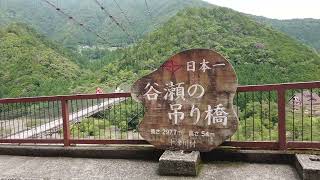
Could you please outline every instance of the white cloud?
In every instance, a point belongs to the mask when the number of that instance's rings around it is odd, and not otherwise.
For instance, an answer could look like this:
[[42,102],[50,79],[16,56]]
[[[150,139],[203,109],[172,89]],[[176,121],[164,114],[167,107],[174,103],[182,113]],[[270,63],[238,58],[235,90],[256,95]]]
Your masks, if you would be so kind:
[[320,0],[204,0],[213,4],[225,7],[228,7],[238,11],[250,14],[272,18],[281,19],[304,18],[313,18],[320,19]]

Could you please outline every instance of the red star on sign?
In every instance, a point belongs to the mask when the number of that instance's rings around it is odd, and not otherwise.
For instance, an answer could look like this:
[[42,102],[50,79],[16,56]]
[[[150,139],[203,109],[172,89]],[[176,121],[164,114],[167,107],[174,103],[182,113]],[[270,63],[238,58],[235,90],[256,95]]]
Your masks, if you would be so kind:
[[167,62],[163,65],[164,68],[172,73],[173,73],[180,69],[182,66],[176,63],[172,60]]

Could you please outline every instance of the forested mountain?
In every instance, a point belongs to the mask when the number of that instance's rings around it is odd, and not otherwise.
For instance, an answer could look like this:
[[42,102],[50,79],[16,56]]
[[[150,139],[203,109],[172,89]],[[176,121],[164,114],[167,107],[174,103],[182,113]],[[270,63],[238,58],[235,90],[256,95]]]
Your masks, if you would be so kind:
[[[295,20],[281,21],[251,16],[228,9],[211,5],[199,0],[148,0],[148,6],[144,0],[98,0],[121,22],[139,40],[132,44],[128,38],[99,8],[92,0],[50,0],[54,5],[83,22],[86,26],[107,38],[111,45],[98,40],[94,33],[85,31],[80,27],[58,14],[56,10],[39,0],[0,0],[0,98],[11,97],[54,95],[82,93],[94,93],[95,88],[100,86],[107,94],[119,86],[127,92],[134,81],[156,69],[165,61],[174,54],[192,48],[206,48],[215,50],[227,58],[234,65],[240,85],[320,80],[320,55],[305,43],[319,49],[320,28],[318,20]],[[239,140],[254,140],[269,136],[270,140],[277,140],[278,121],[277,104],[269,97],[269,106],[263,101],[258,102],[253,92],[245,101],[240,104],[240,124],[238,134]],[[121,129],[121,135],[130,129],[136,129],[140,116],[132,110],[139,109],[139,105],[131,103],[132,108],[122,108],[121,102],[104,112],[108,114],[108,119],[96,117],[86,119],[71,126],[72,133],[85,138],[91,138],[111,129]],[[292,121],[292,116],[296,116],[296,125],[287,123],[287,135],[289,139],[312,140],[304,131],[308,127],[320,127],[319,118],[304,116],[303,110],[298,116],[287,112],[287,121]],[[79,45],[85,47],[92,46],[78,54],[64,47],[75,49]],[[320,139],[320,134],[316,132],[313,136],[313,140]],[[268,118],[261,116],[268,113],[269,123],[261,123]],[[132,23],[128,22],[123,14],[127,14]],[[118,5],[126,12],[120,12]],[[128,116],[132,117],[128,125]],[[122,48],[110,47],[112,46],[122,46]],[[90,49],[99,46],[104,48]],[[123,118],[121,114],[129,114]],[[2,111],[6,111],[3,105]]]
[[[261,84],[285,82],[319,80],[320,56],[312,49],[283,33],[279,32],[264,24],[269,22],[260,23],[248,16],[230,9],[213,6],[198,0],[190,0],[162,1],[150,0],[148,5],[152,13],[151,18],[146,8],[143,0],[100,1],[119,17],[124,17],[117,7],[115,2],[125,9],[133,23],[132,29],[141,37],[136,43],[124,49],[112,50],[103,49],[88,55],[87,57],[93,55],[96,61],[91,61],[65,50],[62,45],[74,47],[78,45],[100,45],[94,35],[69,22],[65,17],[61,16],[52,8],[38,0],[33,1],[13,0],[0,0],[0,24],[10,25],[0,30],[0,97],[30,96],[93,92],[94,87],[103,85],[107,88],[113,88],[120,85],[129,87],[134,80],[156,68],[173,54],[191,48],[205,48],[214,49],[230,59],[236,69],[240,84]],[[113,43],[129,40],[115,25],[107,26],[109,20],[92,0],[77,1],[73,0],[59,1],[52,1],[67,12],[85,22],[100,33],[105,32],[110,34],[105,37],[113,37]],[[178,10],[191,6],[205,6],[210,8],[189,8],[181,11],[175,15]],[[27,25],[11,24],[14,21],[25,21]],[[57,41],[56,43],[48,42],[47,38]],[[123,18],[120,22],[127,22]],[[36,31],[44,35],[39,35]]]
[[49,95],[69,93],[73,82],[79,80],[79,76],[84,73],[77,64],[76,59],[70,54],[56,45],[46,40],[32,29],[22,24],[11,24],[11,25],[0,30],[0,97],[36,96],[41,95]]
[[[7,24],[17,21],[26,23],[33,27],[38,31],[51,39],[56,41],[70,48],[76,48],[76,46],[94,46],[98,45],[109,46],[126,46],[132,42],[124,32],[112,22],[100,8],[94,0],[48,0],[53,4],[76,19],[95,31],[110,43],[107,43],[99,38],[93,33],[89,33],[60,14],[43,0],[0,0],[0,25]],[[152,31],[164,23],[182,9],[189,7],[214,7],[212,5],[200,0],[148,0],[146,5],[145,0],[99,0],[109,13],[116,18],[135,39],[141,39],[147,33]],[[281,20],[249,15],[259,22],[269,25],[276,29],[286,33],[289,35],[318,50],[320,49],[320,20],[312,19],[303,19]]]
[[[38,31],[51,39],[68,47],[74,47],[78,45],[87,45],[91,46],[99,44],[109,46],[124,46],[132,41],[126,35],[100,8],[94,0],[48,0],[53,4],[63,11],[72,16],[78,21],[83,23],[86,26],[92,29],[112,44],[108,44],[100,39],[93,33],[89,33],[79,26],[74,24],[73,21],[69,20],[52,7],[42,0],[0,0],[0,25],[7,24],[16,21],[26,23],[33,27]],[[152,30],[160,24],[165,22],[183,8],[188,7],[209,6],[208,3],[198,0],[148,0],[146,5],[145,0],[99,0],[106,9],[116,20],[121,23],[132,37],[139,39],[146,33]]]
[[133,80],[138,78],[156,68],[168,58],[172,55],[183,50],[194,48],[205,48],[214,49],[222,54],[231,61],[235,68],[241,85],[253,84],[261,84],[300,81],[320,80],[320,57],[312,49],[283,33],[276,31],[269,27],[259,23],[246,16],[241,13],[225,8],[192,8],[180,12],[161,27],[149,35],[135,46],[127,49],[118,51],[118,56],[114,60],[106,59],[112,62],[104,68],[104,76],[100,81],[112,85],[117,85],[122,82],[127,82],[129,85]]
[[266,24],[267,24],[278,30],[286,33],[291,36],[308,45],[312,47],[313,47],[320,52],[320,19],[298,19],[284,20],[270,19],[263,17],[255,16],[251,16],[259,22]]

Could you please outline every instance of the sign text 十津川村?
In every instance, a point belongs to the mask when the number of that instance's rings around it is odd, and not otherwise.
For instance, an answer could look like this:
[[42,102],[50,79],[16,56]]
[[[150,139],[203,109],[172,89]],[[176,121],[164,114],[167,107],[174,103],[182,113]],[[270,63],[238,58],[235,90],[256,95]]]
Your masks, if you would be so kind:
[[219,54],[213,51],[205,49],[195,49],[186,51],[179,53],[168,60],[158,69],[152,73],[138,80],[132,87],[132,94],[138,101],[142,102],[146,109],[145,115],[139,126],[139,131],[142,137],[157,147],[163,149],[195,150],[204,151],[208,151],[216,147],[235,133],[238,125],[238,121],[232,105],[233,99],[237,86],[237,78],[232,66],[228,61]]

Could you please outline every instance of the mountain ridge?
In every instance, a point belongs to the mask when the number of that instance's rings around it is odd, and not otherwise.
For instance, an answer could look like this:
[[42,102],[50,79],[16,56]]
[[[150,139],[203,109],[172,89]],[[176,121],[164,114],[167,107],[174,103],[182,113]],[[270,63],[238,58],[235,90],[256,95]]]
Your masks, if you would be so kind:
[[308,18],[301,18],[281,20],[276,19],[272,19],[260,16],[256,16],[248,15],[261,23],[266,24],[274,28],[275,29],[285,33],[295,38],[301,42],[309,46],[315,48],[319,53],[320,51],[320,19]]
[[[94,44],[102,44],[110,46],[94,35],[94,33],[89,33],[79,26],[75,25],[65,17],[60,14],[52,7],[42,1],[36,1],[39,3],[29,3],[23,0],[9,0],[6,6],[0,7],[0,12],[3,11],[2,16],[0,19],[0,24],[6,24],[13,21],[21,21],[25,23],[32,24],[35,29],[47,36],[51,39],[68,47],[74,48],[75,44],[91,45]],[[113,1],[99,1],[113,17],[123,26],[130,30],[129,33],[140,38],[147,32],[152,31],[156,25],[164,22],[178,11],[186,7],[193,6],[211,6],[210,4],[202,1],[194,0],[165,0],[161,1],[153,0],[148,0],[149,11],[145,6],[145,0],[135,0],[134,3],[130,0]],[[80,4],[78,0],[67,0],[69,1],[50,2],[69,15],[73,16],[76,20],[83,23],[87,26],[95,31],[116,46],[126,46],[128,39],[125,33],[121,31],[93,0],[82,0]],[[116,1],[123,11],[121,12],[115,3]],[[126,14],[131,23],[128,22],[123,14]],[[151,11],[151,15],[147,12]]]
[[31,28],[22,24],[18,24],[14,23],[5,28],[1,28],[0,33],[0,97],[15,97],[28,96],[49,95],[65,93],[68,93],[72,83],[69,81],[74,81],[83,73],[80,68],[75,59],[71,59],[67,53],[64,54],[61,49],[59,49],[53,44],[44,39]]
[[[62,10],[71,15],[81,22],[83,22],[105,39],[111,42],[111,45],[96,37],[94,34],[87,32],[82,28],[74,24],[65,17],[61,16],[56,10],[39,0],[29,3],[23,0],[10,0],[0,6],[0,24],[4,25],[14,21],[22,22],[30,24],[38,31],[56,42],[76,51],[78,45],[84,45],[93,46],[98,44],[108,46],[125,47],[131,42],[125,34],[100,10],[98,5],[91,0],[82,0],[80,4],[78,0],[58,1],[50,1]],[[160,2],[155,0],[148,0],[148,4],[151,15],[148,12],[144,0],[137,0],[133,4],[131,0],[112,0],[108,1],[100,1],[115,18],[128,29],[130,34],[139,39],[144,37],[147,33],[152,31],[164,23],[171,17],[175,15],[178,11],[188,7],[219,7],[204,1],[194,0],[165,0]],[[251,15],[247,15],[261,23],[267,24],[278,30],[286,33],[304,43],[318,50],[320,49],[320,20],[316,19],[304,19],[282,20],[273,19]],[[126,15],[131,22],[131,26],[127,20]]]
[[116,84],[118,80],[127,80],[120,77],[116,78],[117,74],[106,69],[115,69],[114,72],[120,72],[125,71],[130,74],[130,79],[126,82],[130,85],[130,81],[150,72],[150,69],[158,67],[159,65],[172,55],[184,50],[194,48],[206,48],[215,50],[223,55],[232,62],[239,76],[239,81],[241,85],[277,83],[297,81],[308,81],[320,79],[319,71],[320,67],[320,56],[310,48],[285,34],[274,30],[268,26],[261,24],[242,14],[228,8],[214,8],[210,9],[202,8],[190,8],[180,12],[161,27],[148,35],[145,39],[141,40],[136,46],[121,51],[122,55],[116,68],[114,62],[105,67],[104,75],[102,82]]

